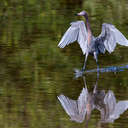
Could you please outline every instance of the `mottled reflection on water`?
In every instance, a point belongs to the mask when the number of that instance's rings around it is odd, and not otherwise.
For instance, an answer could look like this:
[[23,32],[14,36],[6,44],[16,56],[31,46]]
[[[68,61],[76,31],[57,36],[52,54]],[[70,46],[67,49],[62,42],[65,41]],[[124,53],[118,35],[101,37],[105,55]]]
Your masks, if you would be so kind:
[[98,75],[102,73],[113,72],[114,73],[121,72],[127,70],[128,70],[128,65],[122,65],[120,66],[111,66],[103,68],[92,69],[90,70],[85,70],[84,72],[78,69],[76,69],[74,70],[75,74],[74,72],[75,78],[76,78],[80,77],[88,73],[92,73],[97,72],[97,76]]
[[85,77],[83,77],[85,86],[82,90],[80,94],[80,95],[77,100],[73,100],[61,94],[62,95],[58,96],[58,100],[59,100],[62,106],[68,115],[70,116],[71,120],[75,121],[79,123],[82,123],[84,120],[86,115],[86,127],[88,127],[88,122],[90,119],[92,112],[92,110],[96,109],[100,111],[100,114],[101,118],[97,125],[99,126],[102,123],[112,123],[117,119],[121,116],[120,115],[128,109],[128,100],[123,100],[116,102],[116,98],[112,90],[110,90],[106,93],[105,94],[105,90],[99,90],[97,89],[98,85],[98,81],[96,81],[96,83],[92,92],[91,93],[89,92],[88,91],[85,79]]

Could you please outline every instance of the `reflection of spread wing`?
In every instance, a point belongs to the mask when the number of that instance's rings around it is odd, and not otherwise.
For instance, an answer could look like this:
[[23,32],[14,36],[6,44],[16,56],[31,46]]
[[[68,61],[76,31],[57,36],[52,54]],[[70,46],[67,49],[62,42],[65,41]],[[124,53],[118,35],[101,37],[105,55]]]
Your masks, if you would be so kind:
[[87,50],[87,31],[85,25],[86,24],[82,21],[75,21],[77,22],[72,22],[71,25],[65,33],[58,45],[60,48],[64,48],[66,45],[70,45],[68,44],[75,42],[73,41],[78,41],[79,44],[82,50],[83,54],[85,54]]
[[[98,48],[99,46],[100,51],[104,51],[104,48],[105,46],[105,48],[109,53],[113,52],[116,46],[116,42],[117,43],[121,45],[128,46],[128,41],[120,31],[114,26],[110,24],[105,23],[103,24],[102,25],[102,30],[101,34],[97,37],[97,43],[99,43]],[[104,45],[104,46],[103,48],[103,43]]]
[[116,104],[115,109],[113,113],[110,117],[112,120],[118,119],[122,113],[128,109],[128,101],[120,101]]
[[109,90],[107,94],[105,95],[104,102],[106,106],[106,109],[108,113],[108,115],[112,114],[115,108],[116,104],[116,99],[113,92]]
[[110,118],[110,117],[112,114],[115,108],[116,104],[116,100],[113,92],[112,91],[108,91],[108,92],[105,96],[103,102],[104,106],[100,108],[101,116],[101,120],[103,123],[112,122]]
[[58,96],[58,98],[61,103],[61,104],[66,112],[71,118],[71,120],[73,120],[80,123],[83,122],[84,118],[85,118],[86,110],[86,105],[88,92],[87,89],[83,88],[83,89],[77,101],[69,99],[69,98],[63,95]]
[[109,91],[106,95],[104,99],[105,107],[106,105],[104,112],[104,116],[102,118],[103,122],[112,122],[116,119],[118,119],[123,112],[128,109],[128,101],[120,101],[117,103],[116,104],[116,99],[113,92],[111,91]]

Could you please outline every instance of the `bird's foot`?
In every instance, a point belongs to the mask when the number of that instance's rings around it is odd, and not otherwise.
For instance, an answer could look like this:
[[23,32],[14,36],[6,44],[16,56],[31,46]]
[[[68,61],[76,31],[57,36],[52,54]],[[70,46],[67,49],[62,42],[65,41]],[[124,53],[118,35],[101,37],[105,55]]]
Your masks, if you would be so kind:
[[98,66],[97,69],[97,77],[99,77],[100,70]]
[[83,76],[84,70],[82,69],[83,70],[75,69],[75,78],[77,78]]

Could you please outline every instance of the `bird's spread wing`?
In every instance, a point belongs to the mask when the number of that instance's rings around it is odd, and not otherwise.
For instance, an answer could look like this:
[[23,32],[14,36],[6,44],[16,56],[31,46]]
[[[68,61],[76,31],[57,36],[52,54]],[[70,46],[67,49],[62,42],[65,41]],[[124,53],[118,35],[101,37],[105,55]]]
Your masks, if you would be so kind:
[[78,99],[79,100],[74,101],[76,100],[72,100],[67,97],[63,95],[58,96],[58,98],[61,103],[61,104],[66,112],[71,118],[71,120],[73,120],[80,123],[83,122],[84,118],[85,118],[86,110],[87,95],[88,93],[86,89],[84,87],[83,89]]
[[86,24],[82,21],[75,21],[77,22],[72,22],[71,25],[65,33],[58,45],[60,48],[63,48],[67,45],[74,42],[74,41],[78,41],[79,44],[82,50],[83,54],[85,54],[87,50],[87,31],[85,25]]
[[128,109],[128,101],[119,101],[116,105],[115,109],[113,113],[110,117],[112,120],[118,119],[122,113]]
[[105,48],[109,53],[113,52],[116,46],[116,42],[117,43],[121,45],[128,46],[128,41],[124,36],[119,30],[115,28],[116,27],[110,24],[105,23],[103,24],[102,25],[102,30],[101,34],[96,38],[100,41],[98,42],[102,42],[104,44]]

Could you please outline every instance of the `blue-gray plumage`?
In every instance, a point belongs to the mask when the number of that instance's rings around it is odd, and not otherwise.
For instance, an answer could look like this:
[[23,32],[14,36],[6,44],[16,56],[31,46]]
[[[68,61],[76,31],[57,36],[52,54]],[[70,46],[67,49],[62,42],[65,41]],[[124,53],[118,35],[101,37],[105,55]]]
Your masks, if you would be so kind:
[[98,54],[102,53],[104,54],[106,50],[110,53],[114,51],[115,48],[117,43],[121,45],[128,46],[128,41],[124,36],[119,30],[115,28],[115,26],[110,24],[104,23],[102,25],[102,29],[101,34],[97,37],[95,37],[93,36],[91,31],[87,13],[84,11],[82,11],[76,15],[80,16],[84,16],[86,20],[86,27],[84,21],[80,21],[72,22],[71,25],[65,33],[58,45],[60,48],[64,48],[65,46],[70,44],[76,41],[78,42],[81,48],[84,55],[86,54],[83,68],[82,69],[83,72],[85,70],[87,58],[89,54],[93,54],[97,64],[97,65],[99,69],[98,62]]

